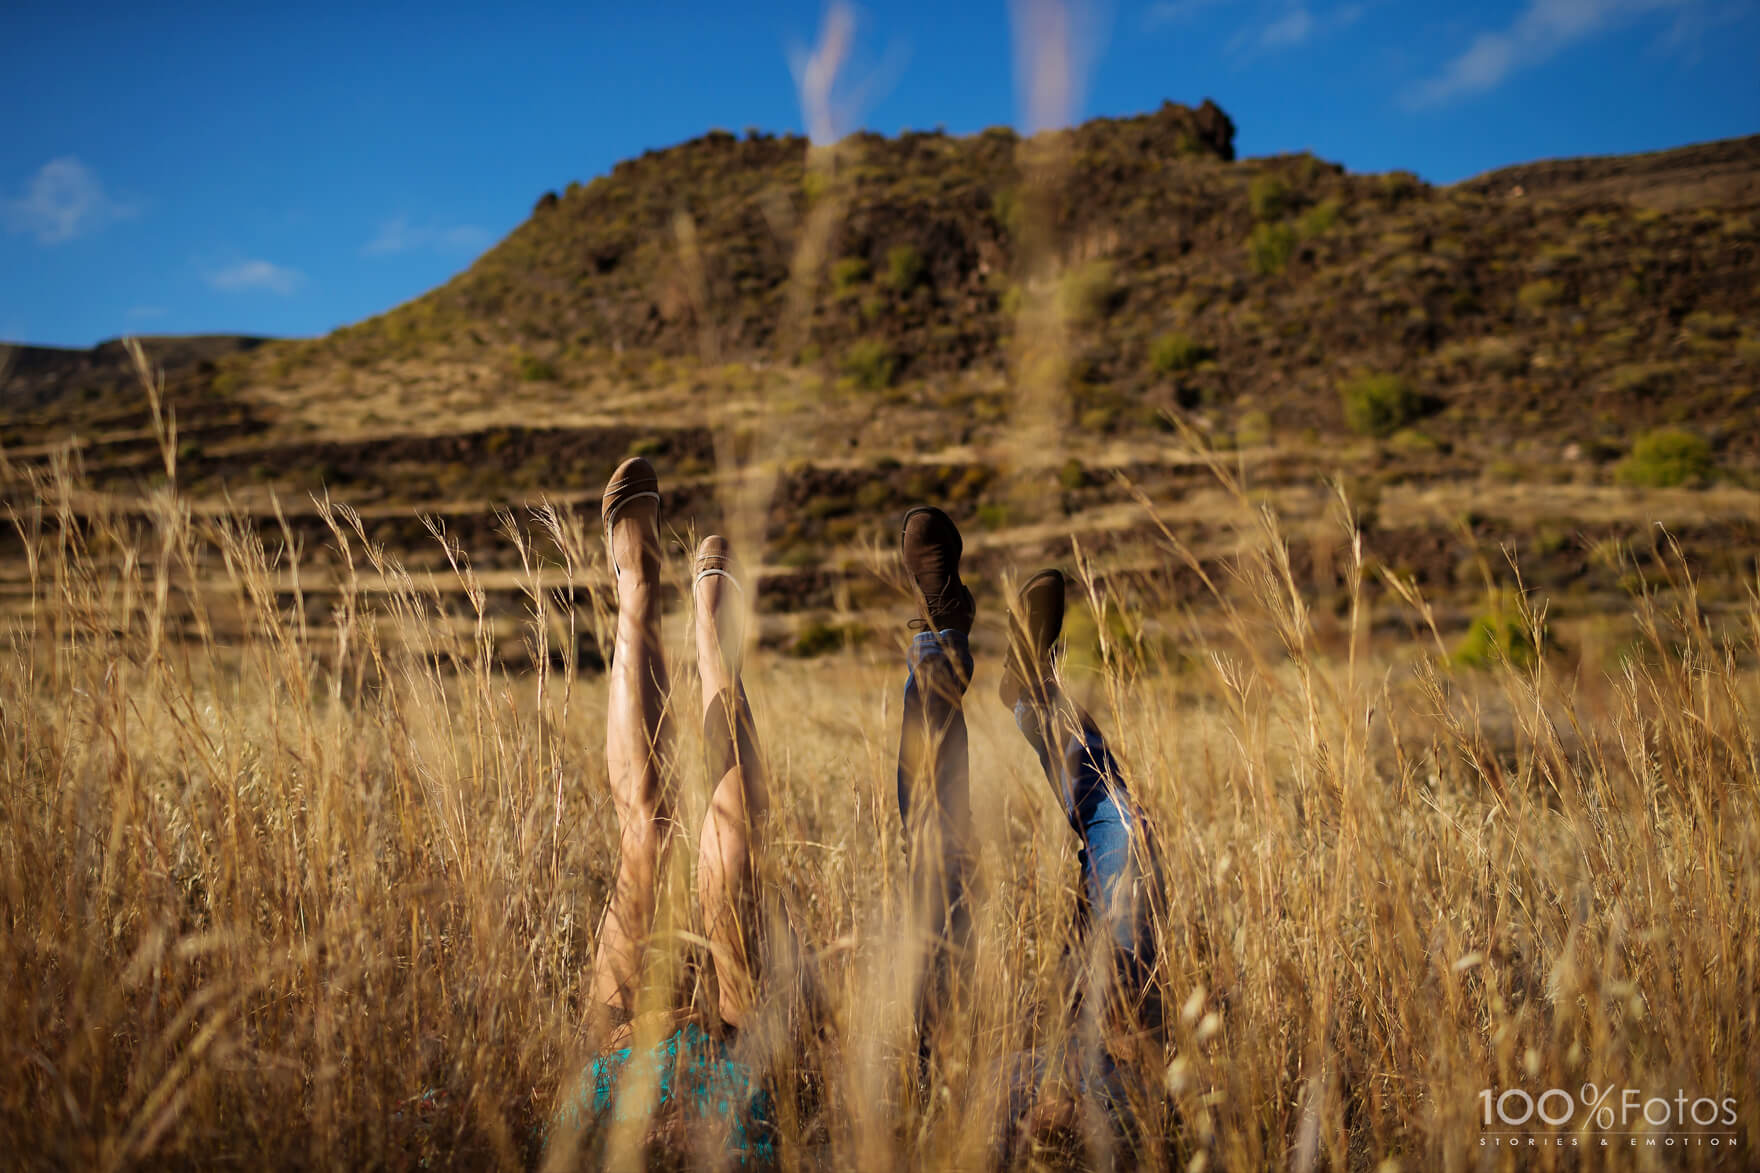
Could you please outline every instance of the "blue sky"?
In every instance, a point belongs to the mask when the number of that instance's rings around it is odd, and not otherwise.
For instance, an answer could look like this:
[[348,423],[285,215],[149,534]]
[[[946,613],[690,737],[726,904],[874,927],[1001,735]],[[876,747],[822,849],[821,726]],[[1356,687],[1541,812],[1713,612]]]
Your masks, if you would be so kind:
[[[822,3],[523,6],[186,4],[173,16],[136,3],[71,6],[13,0],[4,16],[9,66],[0,76],[0,107],[14,112],[0,148],[0,339],[78,346],[127,333],[241,332],[310,336],[379,312],[441,283],[521,222],[541,192],[605,172],[619,159],[718,128],[806,129],[798,80],[827,21]],[[1242,155],[1309,149],[1358,171],[1408,168],[1437,183],[1530,158],[1652,149],[1760,131],[1760,4],[1753,0],[1529,0],[1469,5],[1393,0],[1114,0],[1106,5],[902,0],[858,8],[832,108],[838,129],[979,128],[1143,112],[1163,101],[1214,98],[1235,118]],[[1039,40],[1075,45],[1069,100],[1048,111],[1022,111],[1012,33],[1026,11],[1068,15],[1065,31]]]

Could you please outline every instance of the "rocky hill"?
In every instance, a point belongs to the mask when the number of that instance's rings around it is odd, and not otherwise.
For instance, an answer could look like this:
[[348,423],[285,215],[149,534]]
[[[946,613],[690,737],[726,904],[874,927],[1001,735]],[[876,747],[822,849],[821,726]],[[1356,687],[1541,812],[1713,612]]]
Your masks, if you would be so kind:
[[[528,220],[453,281],[407,304],[318,340],[155,344],[179,409],[178,481],[187,492],[265,509],[270,487],[292,502],[322,486],[362,508],[376,538],[421,565],[441,559],[416,510],[440,515],[483,566],[503,565],[491,507],[546,497],[590,503],[610,466],[631,450],[654,454],[669,474],[669,516],[680,525],[717,525],[727,506],[729,454],[777,468],[765,524],[768,607],[791,624],[880,602],[845,555],[884,533],[897,510],[925,495],[951,502],[975,525],[979,558],[1001,562],[1066,555],[1071,532],[1126,562],[1154,563],[1152,531],[1114,476],[1121,472],[1204,535],[1209,477],[1170,445],[1169,431],[1187,427],[1300,517],[1322,524],[1325,477],[1348,480],[1387,559],[1439,591],[1478,592],[1458,538],[1528,547],[1539,583],[1593,594],[1618,585],[1607,542],[1647,540],[1657,519],[1675,525],[1723,582],[1752,581],[1760,498],[1760,136],[1640,156],[1531,163],[1438,189],[1406,173],[1362,175],[1308,155],[1236,160],[1230,119],[1208,102],[1021,140],[1014,133],[858,135],[825,153],[794,137],[714,132],[541,197]],[[164,467],[141,399],[104,348],[88,360],[20,352],[0,425],[13,493],[56,447],[73,443],[95,484],[122,502]],[[292,526],[320,548],[329,531],[296,505]],[[1312,574],[1325,581],[1331,560],[1316,546]]]

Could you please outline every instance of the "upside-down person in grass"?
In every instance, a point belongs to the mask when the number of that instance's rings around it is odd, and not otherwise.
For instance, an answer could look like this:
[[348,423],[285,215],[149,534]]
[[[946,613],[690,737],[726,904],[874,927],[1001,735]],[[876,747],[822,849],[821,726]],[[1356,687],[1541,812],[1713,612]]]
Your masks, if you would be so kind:
[[[1151,979],[1156,954],[1151,909],[1159,891],[1147,823],[1128,792],[1121,768],[1095,721],[1061,686],[1054,664],[1064,616],[1066,585],[1061,571],[1047,568],[1027,580],[1009,617],[1009,644],[999,693],[1037,757],[1066,817],[1080,839],[1079,947],[1071,953],[1083,973],[1074,988],[1072,1046],[1054,1048],[1010,1074],[1012,1134],[1090,1127],[1129,1108],[1119,1061],[1144,1057],[1161,1033],[1160,1002]],[[920,1014],[926,1037],[933,1032],[968,931],[966,879],[973,857],[964,697],[974,665],[967,641],[977,612],[973,596],[958,574],[963,543],[954,522],[939,509],[922,505],[906,513],[900,550],[917,599],[919,632],[909,645],[898,777],[898,799],[906,833],[916,910],[931,944]]]
[[[777,1100],[760,1074],[814,1025],[812,983],[777,960],[798,956],[786,926],[761,897],[752,861],[769,809],[765,774],[739,670],[739,580],[725,539],[705,537],[697,552],[693,587],[704,743],[712,794],[701,838],[696,885],[718,994],[711,1014],[640,1006],[662,854],[673,822],[664,778],[668,685],[660,638],[659,481],[647,461],[634,457],[618,467],[605,490],[602,512],[619,601],[608,693],[607,763],[620,834],[617,874],[605,914],[590,983],[591,1033],[604,1041],[578,1087],[564,1096],[551,1140],[604,1139],[622,1120],[639,1145],[679,1154],[734,1153],[763,1162],[775,1158]],[[1082,918],[1094,963],[1081,994],[1090,1027],[1105,1017],[1113,1047],[1069,1048],[1060,1064],[1078,1095],[1034,1096],[1038,1087],[1061,1082],[1044,1062],[1012,1073],[1011,1118],[1032,1128],[1067,1126],[1084,1100],[1117,1099],[1112,1053],[1153,1024],[1149,901],[1152,886],[1140,817],[1126,793],[1118,766],[1092,718],[1060,690],[1051,663],[1063,616],[1064,578],[1047,570],[1026,583],[1012,633],[1002,692],[1082,841]],[[925,1044],[943,1020],[968,932],[972,838],[963,696],[973,668],[967,642],[976,607],[958,572],[962,544],[955,524],[939,509],[918,507],[905,515],[900,544],[924,629],[910,643],[897,780],[915,917],[926,952],[919,1019]]]
[[[791,934],[760,894],[753,867],[755,841],[763,834],[768,807],[765,773],[740,673],[741,584],[726,539],[705,537],[696,553],[693,594],[703,733],[711,795],[700,839],[697,891],[717,995],[707,1015],[641,1004],[662,855],[673,825],[672,803],[662,774],[668,739],[668,677],[661,645],[659,492],[657,475],[639,456],[619,465],[603,494],[602,515],[619,604],[608,687],[607,764],[620,835],[618,869],[601,927],[590,983],[589,1033],[601,1051],[575,1089],[564,1096],[550,1141],[554,1157],[558,1140],[606,1144],[621,1121],[637,1146],[678,1157],[734,1154],[767,1162],[774,1154],[777,1101],[759,1072],[773,1068],[776,1050],[799,1032],[810,998],[799,967],[778,962],[777,946],[793,943]],[[754,1029],[761,1006],[766,1029]]]

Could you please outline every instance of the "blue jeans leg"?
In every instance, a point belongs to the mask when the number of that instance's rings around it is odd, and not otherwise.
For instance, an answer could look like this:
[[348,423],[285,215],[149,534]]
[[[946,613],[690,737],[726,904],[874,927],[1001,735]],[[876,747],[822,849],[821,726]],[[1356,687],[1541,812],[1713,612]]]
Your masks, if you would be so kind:
[[952,629],[918,634],[909,646],[897,779],[897,796],[911,872],[913,900],[931,939],[963,939],[969,919],[965,903],[965,880],[972,848],[967,726],[963,712],[963,695],[971,679],[973,664],[965,633]]
[[1054,691],[1041,702],[1025,696],[1014,707],[1016,723],[1034,749],[1070,823],[1081,839],[1080,863],[1085,926],[1108,933],[1117,956],[1123,981],[1143,983],[1154,958],[1148,902],[1151,875],[1144,856],[1148,846],[1118,763],[1095,724]]

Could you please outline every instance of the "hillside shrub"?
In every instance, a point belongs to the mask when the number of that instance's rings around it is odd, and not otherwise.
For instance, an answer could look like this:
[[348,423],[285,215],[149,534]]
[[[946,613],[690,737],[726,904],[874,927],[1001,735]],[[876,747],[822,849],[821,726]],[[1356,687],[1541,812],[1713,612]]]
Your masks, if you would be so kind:
[[1284,270],[1296,244],[1294,232],[1286,223],[1261,223],[1256,225],[1248,239],[1249,256],[1253,270],[1260,275],[1273,275]]
[[1398,430],[1419,414],[1421,399],[1399,375],[1390,373],[1369,373],[1349,380],[1340,387],[1346,423],[1357,433],[1373,436],[1386,436]]
[[1626,483],[1644,487],[1669,487],[1702,483],[1712,478],[1716,471],[1709,443],[1701,436],[1681,428],[1663,428],[1644,433],[1633,445],[1631,452],[1617,467],[1618,477]]
[[1212,355],[1211,349],[1181,332],[1172,332],[1158,336],[1152,343],[1149,354],[1151,369],[1160,376],[1192,369]]
[[1022,225],[1023,215],[1021,201],[1018,191],[1012,187],[996,191],[992,198],[992,213],[996,222],[1006,235],[1012,238],[1018,236]]
[[1111,265],[1103,260],[1093,260],[1074,268],[1065,274],[1059,291],[1063,311],[1068,320],[1079,324],[1093,322],[1109,313],[1115,302],[1117,290]]
[[1528,356],[1518,343],[1498,335],[1488,335],[1477,338],[1462,339],[1442,346],[1436,352],[1436,360],[1444,367],[1468,367],[1482,373],[1505,375],[1518,374],[1528,366]]
[[1242,414],[1236,425],[1234,436],[1236,446],[1241,448],[1262,447],[1270,443],[1272,438],[1271,422],[1268,413],[1262,410],[1251,410]]
[[540,357],[528,354],[520,357],[518,361],[518,375],[521,380],[530,382],[543,381],[554,381],[557,377],[557,371],[549,362]]
[[1607,373],[1607,386],[1615,395],[1648,398],[1666,395],[1673,387],[1681,370],[1676,364],[1664,362],[1621,363]]
[[1301,217],[1299,223],[1300,234],[1305,238],[1317,237],[1326,233],[1337,223],[1341,207],[1336,199],[1326,199],[1309,208]]
[[979,526],[987,530],[997,530],[1005,528],[1014,521],[1013,511],[1007,503],[998,501],[988,501],[979,504],[975,512],[975,518]]
[[897,359],[889,345],[879,339],[862,339],[851,344],[844,353],[841,366],[843,373],[853,379],[857,385],[866,390],[881,390],[891,385],[896,375]]
[[1071,678],[1089,677],[1104,671],[1141,672],[1169,650],[1161,642],[1151,639],[1144,630],[1141,615],[1134,609],[1103,602],[1099,616],[1089,604],[1081,603],[1069,607],[1064,626],[1065,655],[1064,666]]
[[1280,219],[1288,208],[1289,192],[1287,185],[1276,175],[1262,174],[1251,179],[1248,191],[1249,204],[1254,218],[1261,221],[1271,221]]
[[863,483],[857,490],[854,498],[857,509],[866,512],[876,512],[889,505],[892,499],[892,490],[890,485],[885,479],[877,479]]
[[[1527,619],[1513,598],[1506,594],[1498,594],[1474,620],[1451,654],[1451,662],[1457,666],[1475,669],[1489,669],[1505,662],[1518,669],[1532,667],[1539,655]],[[1541,630],[1541,643],[1546,643],[1546,632]]]
[[1727,340],[1735,338],[1740,333],[1741,321],[1735,314],[1716,314],[1705,311],[1694,311],[1685,316],[1681,324],[1683,329],[1691,333],[1707,339],[1718,340]]
[[889,250],[887,260],[888,267],[887,282],[894,291],[901,294],[910,292],[923,278],[925,267],[921,254],[912,246],[907,244],[894,246]]
[[801,628],[789,649],[790,654],[799,658],[809,658],[829,653],[837,652],[864,642],[868,633],[859,623],[837,623],[814,619]]
[[841,294],[853,291],[858,285],[867,280],[871,268],[865,258],[851,256],[837,259],[831,267],[831,276],[834,292]]
[[1518,302],[1523,308],[1533,311],[1540,311],[1556,303],[1562,296],[1562,287],[1555,281],[1545,278],[1523,284],[1518,292],[1517,297]]

